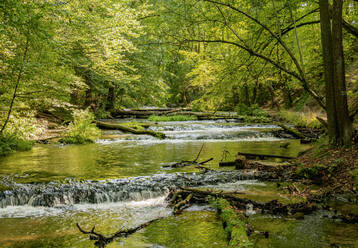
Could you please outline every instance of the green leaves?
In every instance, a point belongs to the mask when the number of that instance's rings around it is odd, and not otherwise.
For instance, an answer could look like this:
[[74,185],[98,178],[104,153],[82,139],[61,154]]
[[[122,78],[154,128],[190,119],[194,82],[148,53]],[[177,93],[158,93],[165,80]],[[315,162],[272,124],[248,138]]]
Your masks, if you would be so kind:
[[85,110],[75,110],[73,114],[73,121],[69,125],[67,130],[66,130],[62,139],[63,142],[69,144],[78,144],[93,143],[100,136],[101,132],[97,127],[95,123],[93,123],[94,115],[87,109]]

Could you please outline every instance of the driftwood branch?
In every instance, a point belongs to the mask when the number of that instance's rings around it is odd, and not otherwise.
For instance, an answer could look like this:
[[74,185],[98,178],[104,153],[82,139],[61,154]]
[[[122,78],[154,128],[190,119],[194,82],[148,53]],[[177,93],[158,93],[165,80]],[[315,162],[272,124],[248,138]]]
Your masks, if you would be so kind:
[[198,162],[198,160],[204,147],[204,143],[201,147],[201,148],[196,157],[193,161],[189,161],[183,160],[177,163],[172,164],[164,166],[166,168],[176,168],[189,166],[194,165],[199,169],[203,169],[206,171],[210,170],[211,169],[201,166],[213,160],[213,158],[210,158],[201,162]]
[[305,202],[289,204],[284,204],[276,200],[264,203],[244,198],[241,192],[227,192],[223,191],[181,187],[177,192],[174,192],[174,194],[181,195],[181,198],[177,197],[175,203],[172,202],[173,206],[182,199],[186,199],[187,196],[191,194],[192,195],[190,203],[207,204],[210,198],[209,197],[226,199],[231,205],[236,207],[237,209],[246,210],[247,205],[249,204],[253,206],[253,210],[263,211],[267,213],[285,215],[292,215],[296,213],[310,213],[318,209],[317,205],[314,204],[309,201]]
[[96,232],[95,231],[95,226],[90,230],[92,231],[86,231],[83,229],[81,227],[77,222],[76,225],[80,232],[84,234],[89,235],[89,239],[91,240],[95,240],[94,246],[100,248],[104,248],[114,240],[114,239],[119,238],[124,238],[140,230],[161,219],[162,219],[162,217],[144,223],[134,228],[127,229],[125,230],[120,230],[117,232],[109,236],[108,237],[100,233]]

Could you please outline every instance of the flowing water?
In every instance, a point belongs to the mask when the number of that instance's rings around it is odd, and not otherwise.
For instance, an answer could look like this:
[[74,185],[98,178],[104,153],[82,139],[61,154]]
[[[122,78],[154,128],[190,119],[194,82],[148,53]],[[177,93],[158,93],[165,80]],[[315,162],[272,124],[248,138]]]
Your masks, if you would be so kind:
[[[216,169],[220,160],[234,160],[237,151],[294,156],[304,147],[296,140],[284,140],[276,138],[272,133],[277,127],[270,125],[243,125],[239,123],[215,121],[191,121],[187,122],[162,123],[149,127],[153,130],[164,132],[169,139],[161,140],[148,136],[138,136],[125,134],[115,131],[105,131],[102,138],[97,143],[88,145],[37,145],[32,151],[17,153],[0,160],[0,176],[2,180],[0,186],[0,247],[93,247],[91,241],[77,230],[75,224],[80,223],[86,230],[96,225],[96,230],[108,234],[113,233],[122,228],[135,227],[147,221],[161,217],[166,217],[124,240],[117,240],[107,247],[127,247],[131,248],[160,247],[174,248],[189,247],[226,247],[226,237],[220,222],[213,211],[208,207],[194,206],[179,216],[172,216],[164,200],[171,187],[184,186],[211,187],[245,192],[247,197],[255,200],[268,201],[273,199],[290,200],[276,188],[274,183],[261,182],[254,179],[263,173],[244,172],[232,172],[233,168],[226,168],[224,172],[200,174],[194,167],[171,169],[165,168],[166,165],[183,160],[194,160],[204,143],[204,146],[198,161],[215,158],[205,166]],[[315,214],[302,220],[286,220],[275,217],[262,215],[254,215],[249,219],[258,230],[272,233],[269,239],[255,237],[256,247],[324,247],[333,243],[343,244],[347,247],[355,247],[354,239],[358,241],[358,230],[355,226],[324,220]],[[287,149],[279,147],[284,142],[290,143]],[[313,235],[307,246],[307,233]]]

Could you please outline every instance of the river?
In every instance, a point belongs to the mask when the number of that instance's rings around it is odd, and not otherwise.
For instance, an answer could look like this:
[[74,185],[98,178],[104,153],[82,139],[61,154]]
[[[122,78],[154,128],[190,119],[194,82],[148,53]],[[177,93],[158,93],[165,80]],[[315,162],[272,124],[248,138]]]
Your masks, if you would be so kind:
[[[169,169],[164,166],[182,160],[194,160],[204,143],[199,161],[215,158],[205,166],[218,170],[218,162],[222,160],[234,160],[237,151],[294,156],[301,150],[307,148],[297,140],[283,140],[275,137],[272,133],[277,127],[270,125],[244,125],[240,123],[221,121],[189,121],[160,123],[151,127],[152,130],[164,132],[169,139],[159,140],[153,137],[123,134],[116,131],[104,131],[102,138],[94,144],[84,145],[36,145],[32,151],[16,153],[0,160],[0,174],[3,186],[11,188],[0,193],[0,247],[93,247],[93,243],[76,229],[76,222],[88,230],[95,225],[97,230],[103,233],[113,233],[122,228],[134,227],[150,220],[160,217],[165,217],[126,239],[113,242],[107,247],[147,248],[152,247],[180,248],[185,247],[227,247],[226,235],[214,211],[208,206],[193,206],[179,216],[173,216],[165,201],[166,194],[171,187],[180,186],[213,187],[244,192],[247,196],[257,200],[268,201],[274,199],[290,200],[283,193],[278,191],[274,183],[258,181],[255,173],[234,171],[230,167],[219,173],[200,174],[198,170],[192,167]],[[321,217],[330,213],[318,212],[299,220],[259,214],[250,215],[249,221],[255,230],[270,232],[269,238],[254,237],[255,247],[330,247],[333,243],[345,247],[358,247],[358,226],[347,224]],[[290,142],[288,148],[280,147],[284,142]]]

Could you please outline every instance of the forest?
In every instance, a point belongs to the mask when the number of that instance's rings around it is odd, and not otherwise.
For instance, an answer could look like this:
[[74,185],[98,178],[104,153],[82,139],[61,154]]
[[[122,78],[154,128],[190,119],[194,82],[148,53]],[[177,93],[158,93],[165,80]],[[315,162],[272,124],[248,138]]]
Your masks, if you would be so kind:
[[0,247],[172,247],[358,247],[358,0],[121,0],[0,0],[0,222]]

